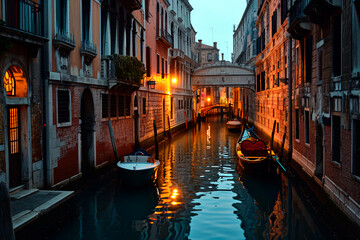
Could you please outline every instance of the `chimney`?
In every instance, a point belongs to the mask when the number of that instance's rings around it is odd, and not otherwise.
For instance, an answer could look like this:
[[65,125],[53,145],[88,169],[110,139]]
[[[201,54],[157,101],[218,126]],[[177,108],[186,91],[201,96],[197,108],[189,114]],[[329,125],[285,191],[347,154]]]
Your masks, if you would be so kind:
[[200,39],[198,41],[200,47],[202,43],[202,40]]
[[217,48],[217,42],[214,42],[213,45],[216,50]]
[[224,61],[224,53],[220,54],[222,55],[222,61]]

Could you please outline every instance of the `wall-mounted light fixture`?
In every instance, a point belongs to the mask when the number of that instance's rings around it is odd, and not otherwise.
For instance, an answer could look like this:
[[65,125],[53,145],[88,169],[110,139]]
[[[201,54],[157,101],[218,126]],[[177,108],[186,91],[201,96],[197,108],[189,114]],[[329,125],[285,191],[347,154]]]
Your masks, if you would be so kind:
[[154,78],[151,78],[151,80],[148,80],[147,83],[149,88],[154,89],[155,89],[156,84],[156,80],[155,82]]
[[176,77],[175,79],[174,77],[172,80],[172,83],[176,83],[177,81]]

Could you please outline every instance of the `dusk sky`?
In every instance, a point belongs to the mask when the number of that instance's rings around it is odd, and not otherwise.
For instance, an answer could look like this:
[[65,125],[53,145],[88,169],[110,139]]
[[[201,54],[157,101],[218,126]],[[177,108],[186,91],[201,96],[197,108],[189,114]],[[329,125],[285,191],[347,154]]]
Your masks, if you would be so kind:
[[213,45],[213,42],[217,42],[220,50],[220,61],[221,59],[221,53],[224,53],[224,59],[230,61],[231,61],[231,54],[233,51],[233,29],[234,23],[237,27],[241,19],[243,13],[246,7],[246,0],[224,0],[220,1],[216,0],[188,0],[194,9],[191,14],[191,18],[192,24],[196,32],[196,41],[200,39],[202,40],[204,44]]

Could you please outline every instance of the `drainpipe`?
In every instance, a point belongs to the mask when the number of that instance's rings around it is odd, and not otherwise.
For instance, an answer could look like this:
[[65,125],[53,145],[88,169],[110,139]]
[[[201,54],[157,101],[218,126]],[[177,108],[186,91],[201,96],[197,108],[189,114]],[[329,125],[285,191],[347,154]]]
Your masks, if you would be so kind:
[[[289,141],[289,154],[288,161],[291,161],[292,157],[293,150],[292,135],[292,39],[290,34],[288,33],[287,32],[288,44],[288,112],[289,110],[288,117],[288,128],[289,135],[288,133]],[[289,21],[289,16],[288,18],[288,28],[290,24]]]

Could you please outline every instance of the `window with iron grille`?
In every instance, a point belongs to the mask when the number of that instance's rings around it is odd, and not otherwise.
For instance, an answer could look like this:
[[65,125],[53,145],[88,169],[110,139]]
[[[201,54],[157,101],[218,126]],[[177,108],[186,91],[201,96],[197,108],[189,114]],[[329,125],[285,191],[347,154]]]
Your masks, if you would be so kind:
[[110,116],[112,117],[116,117],[117,115],[117,95],[111,94],[110,97]]
[[305,110],[304,113],[304,120],[305,136],[305,142],[306,144],[310,144],[309,140],[310,138],[310,125],[309,127],[310,121],[309,110]]
[[58,124],[62,125],[62,124],[66,125],[71,124],[71,114],[70,95],[70,90],[68,89],[57,89],[57,118]]
[[299,109],[295,109],[295,138],[298,139],[299,139]]
[[146,98],[143,98],[143,102],[142,100],[143,104],[143,113],[145,116],[146,112]]
[[122,95],[118,95],[118,108],[119,116],[125,116],[125,103],[124,96]]
[[108,116],[108,94],[102,94],[102,118],[107,118]]

